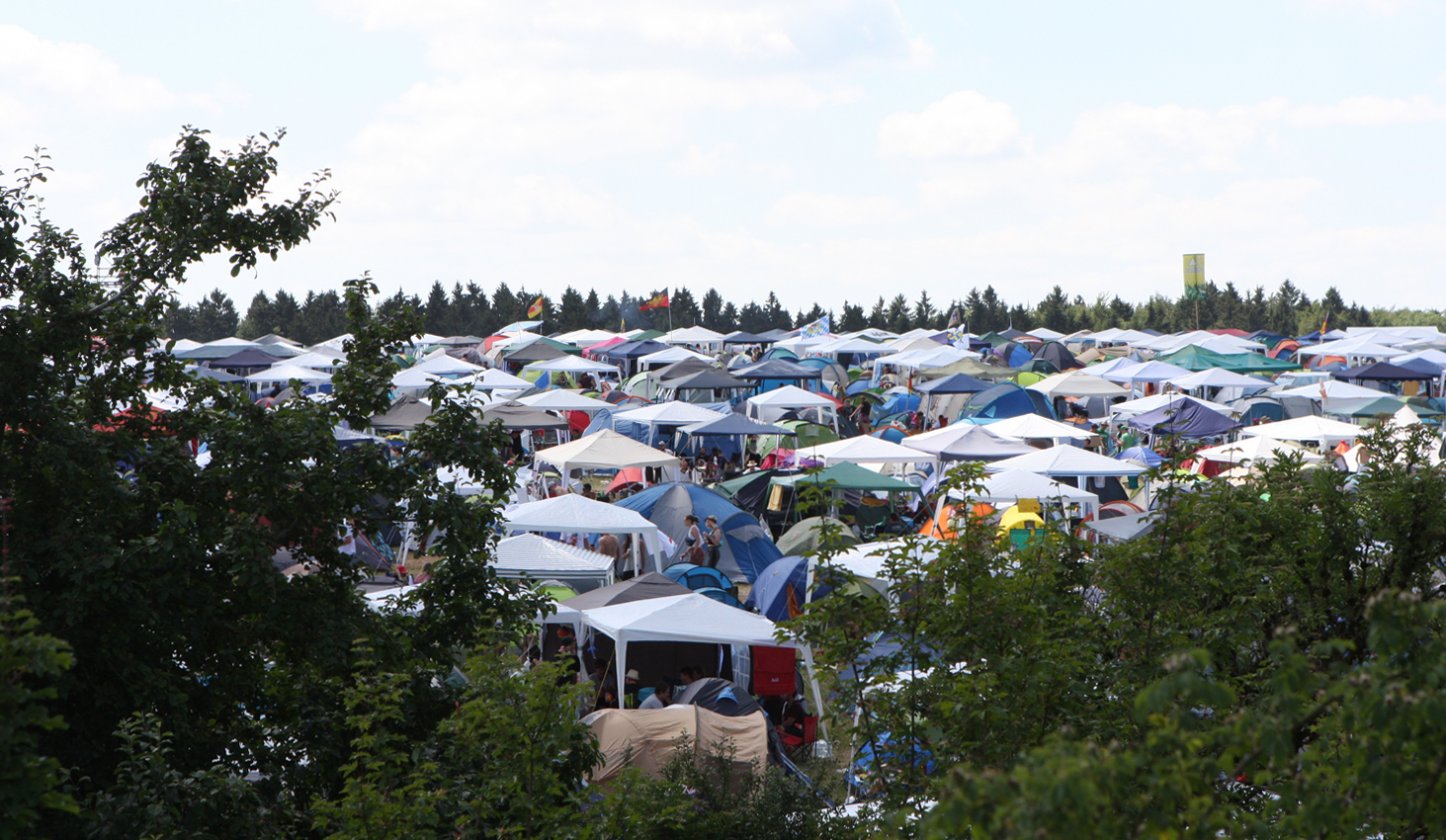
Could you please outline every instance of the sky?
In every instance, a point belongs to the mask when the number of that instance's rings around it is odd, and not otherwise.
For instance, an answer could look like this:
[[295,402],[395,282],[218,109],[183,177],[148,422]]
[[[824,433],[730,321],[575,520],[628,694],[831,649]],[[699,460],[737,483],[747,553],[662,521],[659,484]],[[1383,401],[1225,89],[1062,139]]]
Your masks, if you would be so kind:
[[137,205],[136,179],[148,162],[164,159],[184,124],[209,129],[218,148],[284,126],[277,194],[286,194],[319,169],[330,169],[337,215],[305,246],[232,279],[221,259],[196,269],[182,296],[191,301],[219,286],[243,308],[259,290],[324,291],[368,271],[385,293],[472,281],[559,295],[565,287],[641,295],[664,287],[718,288],[729,301],[763,300],[772,291],[790,309],[928,292],[937,303],[992,284],[1009,303],[1034,303],[1058,283],[1071,297],[1179,295],[1182,253],[1205,253],[1208,279],[1273,290],[1286,278],[1315,298],[1331,286],[1369,306],[1446,307],[1446,285],[1435,271],[1446,232],[1446,5],[1432,0],[1221,0],[1212,4],[835,0],[611,0],[603,2],[448,0],[254,0],[0,3],[0,170],[13,171],[37,145],[49,152],[55,171],[45,190],[47,216],[91,242]]

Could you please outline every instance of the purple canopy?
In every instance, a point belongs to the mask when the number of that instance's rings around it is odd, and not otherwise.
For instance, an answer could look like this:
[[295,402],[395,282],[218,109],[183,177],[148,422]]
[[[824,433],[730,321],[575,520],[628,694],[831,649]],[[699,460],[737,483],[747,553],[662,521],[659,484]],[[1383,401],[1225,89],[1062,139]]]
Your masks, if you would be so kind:
[[1221,435],[1239,427],[1240,423],[1190,398],[1184,399],[1134,417],[1129,422],[1130,426],[1141,431],[1187,438],[1203,438]]

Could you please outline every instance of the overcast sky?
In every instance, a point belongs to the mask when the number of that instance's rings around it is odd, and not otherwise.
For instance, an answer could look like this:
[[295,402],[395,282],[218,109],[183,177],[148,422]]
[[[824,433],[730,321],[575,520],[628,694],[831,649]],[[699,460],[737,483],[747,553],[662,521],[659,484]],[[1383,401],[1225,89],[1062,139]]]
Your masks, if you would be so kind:
[[300,250],[233,281],[218,265],[196,275],[187,298],[219,285],[244,308],[257,289],[322,290],[369,269],[385,291],[470,280],[559,293],[567,286],[639,294],[664,286],[717,287],[731,300],[761,299],[771,290],[790,308],[929,291],[937,302],[992,283],[1009,302],[1035,302],[1057,283],[1071,295],[1179,293],[1181,253],[1204,252],[1211,280],[1273,289],[1287,276],[1314,297],[1331,285],[1368,305],[1446,306],[1438,262],[1446,236],[1446,4],[1424,0],[1260,0],[1210,3],[795,0],[788,2],[380,0],[0,3],[0,169],[11,171],[34,145],[47,146],[57,171],[46,193],[50,217],[91,240],[135,205],[134,181],[146,162],[165,156],[183,123],[212,129],[220,144],[284,125],[283,183],[329,166],[341,195],[337,218]]

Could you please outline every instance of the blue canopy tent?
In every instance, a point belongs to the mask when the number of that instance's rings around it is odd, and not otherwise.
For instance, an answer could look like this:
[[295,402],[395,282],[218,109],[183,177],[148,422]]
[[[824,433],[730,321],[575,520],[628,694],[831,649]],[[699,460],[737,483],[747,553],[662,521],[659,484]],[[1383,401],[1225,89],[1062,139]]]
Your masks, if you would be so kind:
[[791,384],[807,388],[806,382],[821,379],[823,374],[821,369],[778,358],[771,358],[732,371],[734,376],[756,382],[757,393],[761,393]]
[[678,428],[678,432],[685,436],[684,451],[695,451],[691,447],[716,446],[728,457],[744,451],[745,437],[753,435],[795,435],[792,430],[754,420],[741,414],[730,413],[720,419],[701,422]]
[[717,492],[699,485],[686,483],[673,483],[655,486],[616,502],[618,506],[635,511],[654,523],[678,543],[682,544],[687,528],[683,517],[690,513],[696,515],[702,524],[708,516],[716,517],[723,535],[716,568],[730,580],[752,582],[765,567],[782,555],[774,543],[768,531],[752,516],[734,505]]
[[1128,422],[1132,428],[1150,433],[1193,439],[1215,437],[1225,434],[1239,427],[1239,422],[1188,397],[1178,401],[1132,418]]
[[951,394],[978,393],[993,387],[993,383],[962,373],[955,373],[941,378],[928,381],[914,386],[916,391],[927,394]]

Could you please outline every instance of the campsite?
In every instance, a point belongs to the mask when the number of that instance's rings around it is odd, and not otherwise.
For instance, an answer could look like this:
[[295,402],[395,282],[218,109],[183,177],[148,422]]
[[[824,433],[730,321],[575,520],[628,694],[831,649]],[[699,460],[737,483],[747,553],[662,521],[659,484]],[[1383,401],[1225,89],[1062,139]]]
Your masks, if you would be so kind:
[[[923,577],[949,580],[961,561],[1005,588],[1031,576],[1104,566],[1108,553],[1151,544],[1214,486],[1270,496],[1277,482],[1329,483],[1349,495],[1388,459],[1440,473],[1441,428],[1446,336],[1432,328],[1355,329],[1289,341],[1264,332],[1010,331],[981,336],[959,329],[833,334],[826,319],[769,335],[717,333],[704,328],[544,334],[545,321],[516,321],[489,338],[412,335],[392,355],[388,400],[360,422],[344,421],[333,430],[337,448],[373,450],[404,461],[435,424],[465,418],[487,429],[506,470],[485,477],[436,463],[428,493],[460,499],[465,510],[489,510],[484,567],[527,595],[524,631],[500,650],[501,662],[559,670],[572,721],[598,746],[598,763],[582,770],[584,789],[606,790],[632,773],[662,784],[684,763],[714,780],[780,772],[819,813],[910,803],[927,814],[948,753],[936,731],[903,733],[932,702],[919,696],[971,678],[980,666],[945,651],[981,640],[900,625],[936,598],[918,588]],[[272,334],[256,340],[170,341],[163,348],[192,381],[205,380],[270,410],[299,402],[326,405],[356,339],[342,335],[309,348]],[[297,562],[298,547],[277,551],[278,575],[353,574],[372,612],[426,622],[434,578],[446,579],[448,530],[401,518],[363,526],[338,522],[339,547],[355,571]],[[1074,596],[1073,610],[1093,610],[1121,594],[1098,580]],[[152,415],[185,410],[180,395],[151,391]],[[197,441],[194,459],[204,470],[217,442]],[[840,637],[844,616],[869,632]],[[1410,371],[1386,360],[1419,361]]]

